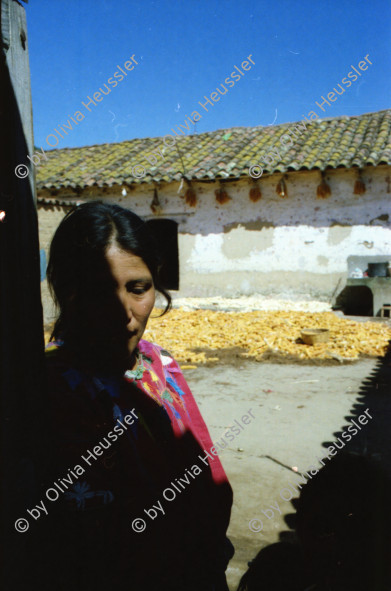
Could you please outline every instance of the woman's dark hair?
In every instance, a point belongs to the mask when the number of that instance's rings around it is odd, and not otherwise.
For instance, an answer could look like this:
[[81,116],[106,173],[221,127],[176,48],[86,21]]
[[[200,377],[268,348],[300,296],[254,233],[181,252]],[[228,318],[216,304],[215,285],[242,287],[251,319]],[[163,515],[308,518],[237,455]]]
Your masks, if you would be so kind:
[[88,289],[88,283],[104,262],[106,250],[113,244],[118,244],[121,249],[141,258],[151,273],[155,289],[166,298],[167,304],[162,315],[171,308],[171,295],[160,285],[159,272],[161,262],[156,241],[146,223],[133,212],[114,204],[92,201],[75,207],[64,217],[57,229],[51,242],[47,274],[48,286],[54,301],[60,311],[50,339],[57,338],[66,332],[68,324],[72,322],[72,316],[75,300],[83,297]]

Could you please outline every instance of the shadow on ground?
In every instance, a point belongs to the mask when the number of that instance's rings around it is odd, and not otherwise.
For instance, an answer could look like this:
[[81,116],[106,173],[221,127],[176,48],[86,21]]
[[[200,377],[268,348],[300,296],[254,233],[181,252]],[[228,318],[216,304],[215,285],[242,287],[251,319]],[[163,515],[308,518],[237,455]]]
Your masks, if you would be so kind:
[[[310,475],[299,496],[291,501],[296,512],[285,516],[285,522],[290,529],[280,533],[280,542],[263,547],[252,561],[239,586],[239,591],[354,591],[385,591],[391,589],[391,515],[390,504],[391,482],[391,346],[385,357],[379,359],[376,368],[361,384],[358,401],[353,405],[350,415],[345,417],[347,423],[334,433],[336,439],[322,443],[325,457],[329,452],[327,448],[337,442],[339,450],[337,455],[324,460],[325,466],[314,475]],[[351,429],[351,440],[347,440],[348,426],[354,424],[361,426],[358,418],[366,411],[372,418],[355,435]]]
[[[259,363],[264,362],[278,364],[297,364],[305,366],[328,366],[351,365],[365,359],[373,359],[373,357],[366,355],[361,355],[356,359],[351,359],[345,358],[335,355],[333,357],[319,358],[301,357],[297,355],[282,352],[271,349],[265,351],[255,359],[253,355],[247,355],[247,349],[240,347],[229,347],[216,349],[197,347],[190,349],[194,353],[205,353],[206,362],[202,362],[202,366],[208,367],[212,367],[222,363],[229,363],[235,366],[240,366],[245,361],[255,361]],[[303,344],[303,348],[309,346]]]

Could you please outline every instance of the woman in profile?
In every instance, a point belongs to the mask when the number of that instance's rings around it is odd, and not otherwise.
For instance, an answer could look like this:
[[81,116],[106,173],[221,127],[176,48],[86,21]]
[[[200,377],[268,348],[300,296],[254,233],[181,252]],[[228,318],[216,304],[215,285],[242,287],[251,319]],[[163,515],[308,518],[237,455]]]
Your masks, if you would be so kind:
[[176,361],[161,347],[142,339],[158,291],[168,300],[164,313],[170,308],[171,297],[159,284],[157,249],[147,225],[135,214],[116,205],[92,202],[79,206],[67,214],[57,229],[51,245],[47,277],[59,314],[47,350],[48,404],[52,433],[52,464],[49,496],[43,497],[49,515],[40,517],[47,541],[45,561],[48,579],[56,590],[91,590],[228,591],[224,571],[234,551],[226,536],[232,501],[232,492],[219,459],[205,455],[213,445],[199,410]]

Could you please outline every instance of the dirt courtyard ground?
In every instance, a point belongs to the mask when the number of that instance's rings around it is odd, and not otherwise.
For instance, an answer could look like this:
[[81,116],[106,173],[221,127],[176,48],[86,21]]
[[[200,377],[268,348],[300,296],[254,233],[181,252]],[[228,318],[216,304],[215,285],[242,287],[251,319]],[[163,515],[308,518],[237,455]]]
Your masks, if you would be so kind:
[[[386,432],[391,415],[385,395],[390,393],[390,383],[378,374],[379,361],[375,358],[344,365],[324,366],[312,366],[297,364],[258,363],[246,360],[236,365],[220,364],[214,367],[199,367],[195,370],[186,370],[185,375],[202,411],[214,441],[221,438],[226,428],[252,409],[255,418],[220,455],[234,491],[234,502],[229,533],[236,551],[228,569],[228,579],[231,591],[236,590],[238,582],[248,563],[262,547],[279,540],[289,528],[284,520],[285,515],[295,512],[291,502],[282,500],[280,493],[285,487],[298,481],[300,477],[290,468],[295,467],[300,472],[308,471],[309,466],[321,467],[319,459],[326,456],[325,442],[330,445],[349,422],[366,408],[373,417],[373,424],[382,414]],[[370,422],[350,445],[357,451],[367,451],[371,428]],[[257,532],[250,531],[249,522],[253,519],[262,520],[262,530]],[[275,509],[272,514],[266,510],[277,503],[282,515]],[[259,520],[253,528],[261,527]]]

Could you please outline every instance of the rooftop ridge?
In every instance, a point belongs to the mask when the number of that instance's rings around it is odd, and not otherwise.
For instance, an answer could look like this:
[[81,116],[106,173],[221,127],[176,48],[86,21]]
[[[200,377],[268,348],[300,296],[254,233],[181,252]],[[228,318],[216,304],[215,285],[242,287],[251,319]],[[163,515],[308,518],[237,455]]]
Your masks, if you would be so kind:
[[[71,148],[58,148],[46,152],[46,160],[41,159],[37,167],[37,190],[68,188],[81,190],[91,186],[105,187],[179,181],[184,177],[194,181],[235,180],[249,177],[249,168],[262,162],[263,174],[282,173],[305,170],[320,170],[385,165],[391,165],[391,108],[376,112],[358,115],[327,117],[311,121],[304,118],[299,121],[252,127],[234,127],[194,134],[174,136],[167,134],[164,139],[171,137],[170,143],[163,143],[163,137],[137,138],[115,143],[107,143]],[[139,169],[145,171],[137,176]],[[286,130],[290,130],[291,135],[287,135]]]

